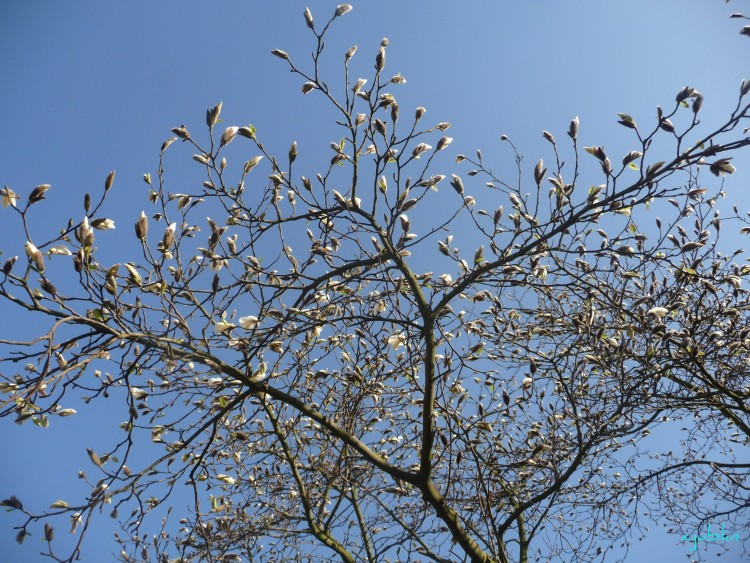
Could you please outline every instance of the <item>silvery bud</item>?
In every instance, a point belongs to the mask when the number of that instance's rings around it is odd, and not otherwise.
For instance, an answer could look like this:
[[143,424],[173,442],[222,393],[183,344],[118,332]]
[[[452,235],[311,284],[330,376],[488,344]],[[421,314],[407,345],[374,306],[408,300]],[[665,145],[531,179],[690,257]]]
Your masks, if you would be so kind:
[[141,216],[135,224],[135,229],[136,235],[139,240],[145,240],[148,230],[148,220],[144,212],[142,210]]
[[334,16],[334,18],[337,17],[341,16],[347,13],[352,10],[352,6],[348,4],[340,4],[336,9]]
[[385,48],[381,46],[376,57],[376,62],[375,67],[378,72],[383,70],[385,63]]
[[43,184],[34,188],[29,196],[29,203],[32,204],[40,201],[45,198],[44,194],[52,187],[48,184]]
[[108,175],[105,181],[105,192],[112,188],[115,176],[115,172],[113,169]]
[[213,127],[217,123],[220,113],[222,106],[222,102],[219,102],[215,107],[207,109],[206,120],[208,127]]

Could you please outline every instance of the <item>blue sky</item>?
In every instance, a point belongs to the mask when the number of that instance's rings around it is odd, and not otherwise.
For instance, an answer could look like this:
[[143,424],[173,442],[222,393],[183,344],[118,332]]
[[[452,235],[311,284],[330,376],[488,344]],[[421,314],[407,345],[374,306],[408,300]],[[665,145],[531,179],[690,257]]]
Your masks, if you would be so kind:
[[[0,3],[0,107],[4,108],[0,135],[0,181],[23,195],[42,182],[53,184],[46,203],[37,210],[35,223],[42,231],[54,217],[54,226],[82,213],[83,193],[99,190],[109,170],[117,169],[116,187],[106,209],[127,232],[146,201],[142,174],[156,171],[159,147],[173,127],[184,123],[198,131],[207,108],[223,100],[222,118],[229,124],[254,124],[272,152],[284,153],[292,141],[298,140],[302,159],[329,158],[328,142],[337,139],[331,113],[313,96],[300,96],[301,81],[268,52],[279,47],[302,61],[313,48],[302,17],[305,2],[230,1],[213,3],[192,1],[67,2],[32,0]],[[532,164],[547,149],[540,132],[545,129],[562,138],[571,118],[580,115],[583,144],[628,151],[626,131],[616,123],[616,112],[627,112],[640,122],[655,119],[656,105],[670,106],[678,89],[688,84],[704,94],[703,122],[715,122],[735,100],[740,80],[748,76],[748,39],[737,34],[739,26],[722,0],[632,0],[625,2],[534,0],[523,2],[378,1],[354,3],[354,10],[334,28],[328,40],[330,84],[341,83],[343,52],[354,43],[360,47],[352,68],[367,72],[382,37],[389,37],[388,68],[407,77],[407,84],[394,89],[402,108],[426,106],[430,121],[451,121],[452,154],[481,148],[497,172],[513,163],[498,137],[506,133]],[[120,416],[102,407],[48,430],[2,422],[0,435],[10,454],[0,464],[0,495],[17,494],[29,505],[46,506],[57,498],[61,486],[76,490],[75,472],[86,465],[85,440],[106,440],[109,419],[115,428]],[[9,527],[14,516],[0,516],[0,553],[14,561],[37,561],[38,536],[18,548]],[[83,561],[106,561],[115,546],[110,541],[111,521],[104,515],[84,551]],[[685,552],[674,545],[676,537],[659,531],[645,548],[633,552],[632,560],[659,552],[659,561],[684,560]],[[13,230],[15,223],[0,215],[0,238],[5,256],[23,253],[23,240]],[[18,326],[12,310],[1,304],[2,324],[24,335],[35,331],[34,323]],[[175,185],[189,177],[187,160],[173,159],[166,170]],[[318,22],[334,10],[337,2],[309,2]]]

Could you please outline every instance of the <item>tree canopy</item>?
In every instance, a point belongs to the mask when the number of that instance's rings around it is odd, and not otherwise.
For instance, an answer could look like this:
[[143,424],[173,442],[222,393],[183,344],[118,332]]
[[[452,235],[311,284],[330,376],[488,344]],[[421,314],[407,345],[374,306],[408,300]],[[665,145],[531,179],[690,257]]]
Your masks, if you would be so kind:
[[[205,124],[174,127],[161,149],[158,172],[144,175],[145,211],[134,218],[106,215],[108,195],[117,188],[114,170],[69,221],[39,230],[30,220],[51,186],[46,183],[26,192],[2,188],[3,219],[25,238],[24,252],[3,262],[0,297],[27,316],[46,319],[46,330],[28,342],[3,333],[0,416],[45,427],[105,399],[124,414],[120,429],[107,450],[87,449],[91,463],[79,476],[92,486],[87,498],[64,498],[47,507],[27,506],[20,490],[2,502],[16,511],[17,541],[41,528],[50,557],[69,562],[80,556],[88,523],[105,509],[123,528],[117,536],[122,561],[537,561],[624,559],[621,547],[643,532],[636,523],[663,519],[682,529],[698,529],[718,518],[741,527],[748,520],[750,307],[747,257],[720,238],[727,229],[750,234],[750,222],[730,187],[737,157],[749,146],[750,80],[741,81],[735,103],[718,123],[700,123],[704,97],[696,87],[684,86],[646,122],[618,114],[631,151],[615,155],[583,138],[576,116],[564,132],[542,132],[548,151],[530,164],[510,138],[501,137],[517,168],[498,174],[481,153],[451,155],[450,122],[433,121],[424,108],[401,108],[397,97],[406,80],[388,69],[388,39],[365,54],[352,47],[344,55],[345,88],[336,88],[321,69],[327,35],[353,7],[342,3],[329,19],[303,15],[313,48],[311,60],[297,60],[281,49],[271,53],[293,73],[303,96],[317,96],[334,114],[340,133],[324,162],[304,166],[296,141],[281,155],[268,150],[255,126],[223,123],[221,102],[207,110]],[[188,514],[169,508],[174,489],[187,483],[194,505]],[[61,524],[80,539],[71,553],[56,552],[54,535]],[[115,228],[131,241],[113,261],[104,232]],[[172,187],[167,169],[192,165],[195,183]],[[350,70],[354,57],[372,57],[369,75],[362,78]]]

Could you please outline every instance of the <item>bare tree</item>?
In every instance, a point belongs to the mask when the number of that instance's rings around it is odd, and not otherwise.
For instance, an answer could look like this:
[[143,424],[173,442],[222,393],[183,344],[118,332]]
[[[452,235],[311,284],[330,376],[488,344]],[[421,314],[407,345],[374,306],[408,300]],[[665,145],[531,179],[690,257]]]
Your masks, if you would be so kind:
[[[545,130],[549,153],[529,170],[512,141],[502,137],[517,161],[515,180],[500,179],[478,153],[454,159],[469,171],[454,174],[446,157],[449,123],[426,124],[425,109],[402,110],[391,91],[406,80],[385,73],[388,41],[382,40],[367,80],[349,72],[356,48],[345,53],[346,90],[331,89],[319,72],[327,30],[352,7],[343,3],[323,26],[303,14],[315,41],[311,63],[300,67],[285,51],[273,51],[302,83],[302,94],[319,97],[335,110],[344,139],[331,143],[331,160],[311,172],[298,170],[296,142],[280,157],[265,148],[252,126],[218,127],[221,103],[206,111],[207,134],[195,135],[183,125],[163,144],[158,174],[145,176],[149,209],[133,221],[134,261],[104,264],[96,232],[116,227],[104,212],[115,174],[108,175],[101,197],[85,199],[83,212],[57,235],[32,233],[27,220],[50,186],[40,185],[23,199],[7,186],[1,196],[27,239],[24,258],[4,262],[0,295],[26,313],[48,318],[48,330],[29,343],[6,339],[2,371],[3,415],[45,426],[107,396],[121,404],[125,421],[108,451],[88,450],[93,467],[82,474],[93,490],[86,499],[67,499],[42,510],[26,507],[14,495],[3,503],[21,513],[18,541],[43,522],[50,556],[61,562],[77,558],[88,522],[107,504],[121,521],[121,560],[401,560],[468,561],[591,560],[637,533],[635,523],[653,513],[653,502],[679,499],[661,511],[677,523],[700,523],[724,511],[747,519],[747,465],[723,445],[750,440],[748,353],[748,267],[718,243],[721,225],[750,228],[738,209],[720,218],[724,176],[735,171],[731,158],[748,145],[748,80],[723,122],[708,128],[699,124],[703,95],[687,86],[647,126],[619,114],[633,149],[624,156],[581,144],[577,117],[559,141]],[[147,515],[164,513],[174,486],[191,484],[195,508],[154,534]],[[202,177],[182,194],[169,191],[165,171],[168,153],[193,159]],[[54,552],[53,522],[67,516],[80,540],[72,554]],[[674,417],[685,420],[680,444],[645,443],[641,439]],[[146,465],[128,466],[144,440],[161,445],[164,452]],[[712,498],[685,502],[696,474],[712,483]],[[235,166],[239,143],[253,147],[258,156]]]

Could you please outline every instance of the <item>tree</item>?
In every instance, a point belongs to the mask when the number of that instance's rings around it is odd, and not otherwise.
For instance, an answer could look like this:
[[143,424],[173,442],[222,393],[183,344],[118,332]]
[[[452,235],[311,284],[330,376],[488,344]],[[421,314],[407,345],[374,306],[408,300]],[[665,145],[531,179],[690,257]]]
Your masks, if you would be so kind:
[[[336,111],[343,138],[333,144],[331,161],[310,172],[297,170],[298,144],[279,157],[267,151],[253,126],[221,126],[221,102],[206,112],[207,136],[181,125],[162,146],[159,172],[145,177],[151,209],[134,220],[133,251],[115,263],[105,262],[97,232],[116,227],[101,211],[116,177],[109,173],[100,198],[85,197],[82,220],[70,221],[58,236],[33,233],[28,219],[50,186],[38,186],[22,201],[9,186],[1,194],[26,236],[25,259],[5,261],[0,296],[27,312],[49,318],[49,330],[30,343],[6,339],[2,373],[3,415],[45,426],[95,400],[119,401],[127,415],[120,438],[107,452],[89,449],[91,494],[85,499],[65,499],[40,512],[11,497],[3,503],[21,513],[18,541],[43,522],[50,556],[70,561],[80,553],[56,555],[52,522],[66,516],[81,539],[90,519],[107,504],[123,515],[122,560],[157,560],[403,560],[466,561],[592,560],[636,532],[634,522],[649,517],[652,499],[671,500],[671,521],[700,524],[723,512],[747,519],[747,468],[724,443],[748,440],[747,291],[741,287],[750,269],[718,243],[721,225],[748,224],[739,211],[719,216],[724,176],[736,172],[731,158],[747,146],[750,82],[745,81],[724,122],[704,130],[699,119],[704,97],[694,88],[685,86],[648,127],[619,114],[633,149],[623,156],[579,144],[579,119],[573,119],[561,142],[545,130],[550,152],[529,171],[512,141],[502,138],[517,159],[516,180],[498,178],[479,153],[454,159],[468,172],[448,171],[449,123],[426,124],[424,107],[404,115],[391,91],[406,80],[385,73],[388,40],[382,40],[368,80],[349,75],[356,47],[345,54],[346,89],[331,89],[319,70],[327,30],[352,8],[343,3],[323,26],[304,13],[315,44],[310,67],[299,66],[284,50],[273,51],[301,81],[302,94],[320,97]],[[149,534],[148,513],[162,514],[174,486],[190,483],[195,500],[193,513],[179,515],[180,527]],[[191,156],[203,172],[201,188],[171,192],[165,171],[171,153]],[[667,416],[688,421],[679,446],[641,443]],[[696,474],[714,488],[711,495],[686,504]],[[136,452],[144,436],[164,450],[144,465]],[[237,144],[251,145],[258,155],[235,168]]]

